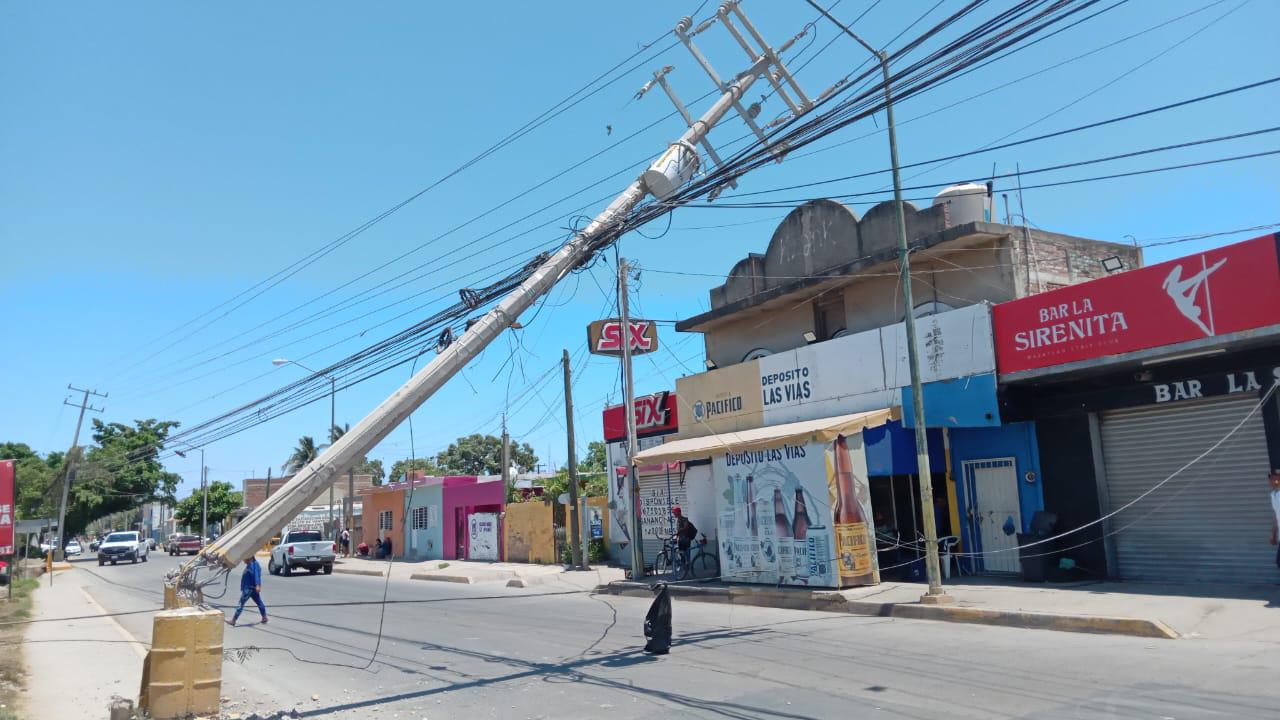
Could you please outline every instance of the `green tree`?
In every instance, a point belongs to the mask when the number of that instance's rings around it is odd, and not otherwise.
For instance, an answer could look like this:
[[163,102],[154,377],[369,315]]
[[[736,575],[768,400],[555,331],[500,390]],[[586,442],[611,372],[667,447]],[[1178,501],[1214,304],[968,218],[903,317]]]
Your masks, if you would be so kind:
[[290,474],[296,473],[302,469],[319,455],[318,447],[313,437],[303,435],[282,468],[285,473]]
[[[442,470],[438,467],[433,459],[427,458],[416,458],[412,460],[399,460],[394,463],[388,477],[388,482],[399,482],[404,480],[406,473],[412,470],[419,471],[428,476],[437,476],[443,474]],[[381,461],[375,461],[381,468]]]
[[603,441],[591,441],[588,445],[587,453],[586,457],[579,460],[578,466],[580,472],[585,471],[601,471],[606,470],[607,462],[606,447]]
[[51,517],[56,511],[58,480],[64,459],[64,453],[52,452],[43,458],[25,443],[5,442],[0,444],[0,460],[15,460],[15,479],[16,483],[15,502],[18,518],[29,518]]
[[[501,452],[501,439],[492,435],[472,434],[458,439],[445,450],[437,454],[436,463],[442,471],[450,474],[467,475],[497,475],[502,473]],[[510,447],[511,463],[521,472],[530,471],[537,466],[538,459],[532,447],[526,443],[512,442]]]
[[[214,481],[208,484],[208,521],[212,523],[222,520],[243,505],[242,493],[236,491],[230,482]],[[174,513],[174,518],[179,524],[195,528],[201,527],[203,499],[201,491],[197,489],[188,497],[177,503]]]
[[177,474],[166,471],[158,457],[170,431],[179,425],[175,421],[135,420],[133,426],[120,423],[105,423],[95,418],[93,422],[93,439],[98,445],[87,448],[78,448],[70,460],[75,473],[68,504],[66,528],[68,534],[80,533],[93,519],[136,508],[146,502],[172,498],[181,479]]

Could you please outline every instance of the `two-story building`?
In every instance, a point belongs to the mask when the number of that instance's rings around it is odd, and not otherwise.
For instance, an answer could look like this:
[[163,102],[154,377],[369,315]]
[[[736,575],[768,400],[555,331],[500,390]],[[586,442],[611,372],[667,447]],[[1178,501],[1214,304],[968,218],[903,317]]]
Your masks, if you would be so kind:
[[[1033,423],[1004,423],[999,406],[990,305],[1105,276],[1113,269],[1141,266],[1141,251],[1130,244],[1097,241],[990,221],[990,200],[984,186],[964,185],[942,191],[929,209],[905,208],[917,332],[935,496],[922,502],[912,421],[908,366],[893,203],[881,203],[859,218],[850,208],[830,200],[811,201],[795,209],[779,224],[763,253],[750,253],[729,268],[725,283],[710,290],[710,310],[677,323],[677,331],[703,333],[708,371],[677,380],[679,430],[672,440],[638,454],[640,463],[710,461],[706,475],[687,475],[712,486],[705,494],[690,486],[688,496],[712,498],[721,558],[727,577],[748,581],[841,585],[865,582],[877,567],[911,576],[919,572],[922,512],[933,512],[950,548],[1011,548],[1044,503]],[[1017,571],[1017,552],[995,553],[978,570]]]

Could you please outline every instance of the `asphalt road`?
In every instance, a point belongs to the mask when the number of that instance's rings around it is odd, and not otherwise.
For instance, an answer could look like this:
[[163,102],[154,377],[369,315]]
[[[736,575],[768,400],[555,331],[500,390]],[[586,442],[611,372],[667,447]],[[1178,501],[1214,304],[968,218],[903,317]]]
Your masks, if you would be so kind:
[[[387,592],[390,603],[383,618],[378,604],[300,607],[290,605],[380,601],[385,581],[377,577],[304,574],[263,579],[271,623],[226,628],[226,648],[254,648],[241,663],[225,663],[223,691],[238,712],[297,708],[304,718],[610,718],[689,717],[790,720],[804,718],[1138,718],[1187,720],[1193,718],[1280,718],[1280,646],[1251,641],[1150,640],[684,602],[674,604],[675,645],[670,655],[656,659],[640,654],[645,599],[558,593],[554,586],[512,590],[498,585],[392,581]],[[123,611],[159,606],[161,577],[181,559],[155,553],[149,563],[108,567],[76,563],[95,575],[88,591],[108,610]],[[119,617],[128,633],[149,642],[150,615]],[[240,576],[236,571],[223,602],[235,603]],[[382,642],[375,661],[370,662],[382,623]],[[252,604],[240,620],[258,622]]]

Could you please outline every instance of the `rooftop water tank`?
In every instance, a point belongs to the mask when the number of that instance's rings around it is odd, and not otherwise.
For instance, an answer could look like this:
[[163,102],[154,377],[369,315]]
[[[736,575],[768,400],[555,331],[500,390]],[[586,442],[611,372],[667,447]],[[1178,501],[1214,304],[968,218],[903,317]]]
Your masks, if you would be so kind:
[[947,187],[936,195],[932,202],[933,207],[943,203],[949,205],[948,214],[948,226],[955,226],[973,222],[990,222],[990,205],[987,186],[975,183],[964,183]]

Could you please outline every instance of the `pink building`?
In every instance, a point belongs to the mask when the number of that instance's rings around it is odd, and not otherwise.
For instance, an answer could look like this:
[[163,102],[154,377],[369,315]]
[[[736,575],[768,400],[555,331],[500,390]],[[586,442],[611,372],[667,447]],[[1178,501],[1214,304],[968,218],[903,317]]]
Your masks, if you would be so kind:
[[505,488],[499,476],[451,476],[442,478],[442,506],[441,510],[444,558],[450,559],[503,560],[503,536],[501,519],[505,503]]

